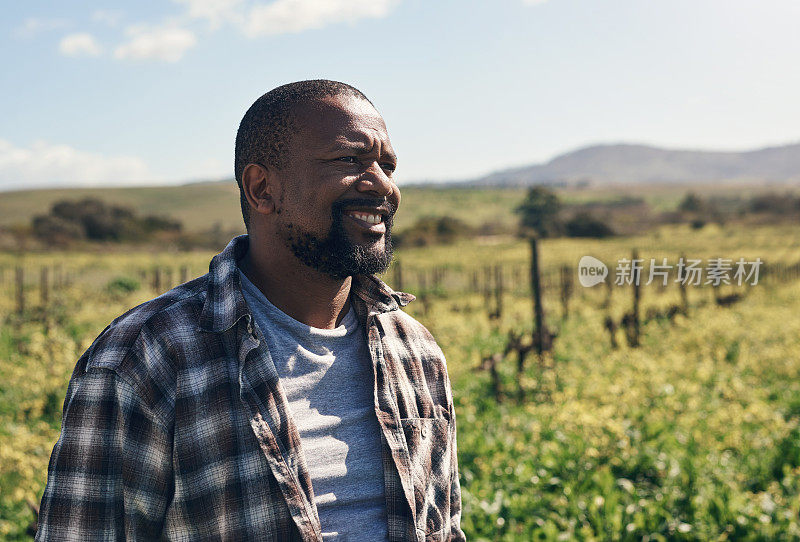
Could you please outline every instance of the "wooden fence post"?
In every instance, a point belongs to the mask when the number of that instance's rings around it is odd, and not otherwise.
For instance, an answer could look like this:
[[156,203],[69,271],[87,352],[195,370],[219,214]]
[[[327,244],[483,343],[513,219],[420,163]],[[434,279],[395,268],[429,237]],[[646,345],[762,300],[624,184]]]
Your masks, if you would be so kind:
[[25,308],[24,276],[24,270],[22,266],[16,266],[16,287],[17,309],[18,314],[23,315]]
[[495,289],[494,287],[495,295],[495,310],[496,318],[500,319],[502,317],[503,305],[503,292],[504,288],[503,279],[503,273],[502,266],[498,264],[495,266],[494,273]]
[[606,291],[606,295],[604,300],[601,305],[601,309],[602,308],[609,310],[611,306],[612,301],[612,297],[614,285],[614,281],[610,277],[605,280]]
[[569,302],[573,291],[572,275],[569,266],[563,265],[560,270],[561,299],[564,319],[568,318],[569,306]]
[[497,353],[483,357],[479,366],[474,369],[479,370],[488,370],[490,374],[490,386],[495,400],[498,404],[503,400],[503,393],[502,384],[497,367],[504,357],[503,354]]
[[[679,283],[680,293],[684,315],[688,313],[689,304],[688,299],[688,294],[686,284],[686,276],[682,277],[678,277],[682,279]],[[681,261],[686,262],[685,255],[681,255]]]
[[48,292],[49,284],[49,270],[47,266],[42,266],[40,274],[40,297],[42,306],[46,307],[48,303],[49,295],[49,290]]
[[483,271],[483,280],[482,291],[484,298],[484,304],[488,312],[491,313],[490,307],[491,305],[491,296],[492,292],[491,285],[492,280],[491,272],[491,268],[488,266],[484,266]]
[[616,332],[617,326],[615,322],[611,316],[607,315],[604,322],[604,326],[608,331],[610,336],[611,348],[613,349],[617,349],[618,345],[615,334]]
[[634,347],[640,346],[640,300],[641,296],[640,289],[640,270],[636,268],[638,256],[638,252],[635,248],[632,253],[631,264],[631,275],[633,291],[633,306],[631,312],[623,316],[623,323],[626,329],[626,335],[629,346]]
[[[640,269],[636,269],[634,273],[634,305],[633,309],[635,334],[637,347],[639,345],[640,331],[640,311],[641,289],[640,291],[641,283]],[[638,258],[638,250],[634,249],[632,256],[633,256],[632,261],[635,262]]]
[[541,358],[544,348],[545,342],[544,315],[541,297],[540,274],[537,239],[532,236],[530,240],[531,254],[531,282],[533,303],[534,315],[535,345],[537,354],[541,365],[542,362]]

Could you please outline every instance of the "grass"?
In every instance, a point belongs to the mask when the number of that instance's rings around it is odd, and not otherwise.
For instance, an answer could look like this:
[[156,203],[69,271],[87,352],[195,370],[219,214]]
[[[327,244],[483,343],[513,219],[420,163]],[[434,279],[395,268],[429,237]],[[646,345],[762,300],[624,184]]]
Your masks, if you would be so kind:
[[[692,230],[685,226],[668,226],[632,237],[601,240],[549,239],[541,243],[547,323],[559,333],[554,349],[541,366],[530,358],[523,374],[517,375],[514,358],[501,361],[499,371],[505,400],[495,402],[488,373],[475,370],[482,357],[502,350],[509,329],[531,331],[531,307],[525,272],[529,246],[513,237],[462,241],[450,246],[401,249],[396,255],[403,268],[404,289],[423,296],[406,308],[432,331],[447,357],[457,411],[464,529],[472,541],[586,540],[800,540],[800,360],[797,349],[800,326],[800,283],[760,283],[739,303],[725,309],[715,305],[709,288],[689,288],[690,313],[642,324],[642,347],[630,349],[619,332],[620,347],[614,350],[602,322],[607,314],[618,319],[630,306],[630,290],[614,289],[611,306],[604,310],[605,289],[576,287],[568,317],[561,314],[557,277],[561,264],[574,269],[581,255],[592,254],[611,266],[637,248],[642,258],[663,258],[760,257],[767,263],[795,263],[800,260],[800,230],[794,226],[747,227],[730,225]],[[77,357],[113,317],[156,294],[149,284],[155,265],[176,269],[187,265],[191,276],[205,272],[212,252],[179,253],[120,250],[110,253],[63,252],[27,254],[0,253],[0,495],[0,540],[30,540],[26,530],[34,517],[27,503],[40,500],[49,455],[58,433],[61,401]],[[477,190],[429,192],[409,188],[403,207],[418,212],[458,213],[479,222],[511,204],[513,192],[487,197],[482,210],[473,212],[487,194]],[[496,263],[524,272],[508,282],[501,319],[489,320],[485,297],[468,289],[466,277]],[[69,286],[53,289],[48,308],[39,307],[37,272],[44,266],[60,265],[73,279]],[[666,289],[642,287],[642,311],[680,301],[673,284]],[[16,315],[11,269],[19,264],[26,269],[28,308],[23,316]],[[420,275],[442,265],[451,271],[442,288],[421,290]],[[516,402],[516,390],[521,383],[527,395],[524,402]],[[384,278],[392,284],[392,270]]]

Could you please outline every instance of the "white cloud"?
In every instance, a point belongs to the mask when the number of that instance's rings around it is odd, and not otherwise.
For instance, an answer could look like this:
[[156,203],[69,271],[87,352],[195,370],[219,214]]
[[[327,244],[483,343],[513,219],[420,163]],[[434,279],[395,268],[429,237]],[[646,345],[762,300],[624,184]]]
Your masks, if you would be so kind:
[[66,36],[62,39],[59,45],[59,50],[63,55],[70,56],[100,56],[102,49],[91,34],[85,33],[74,33]]
[[527,5],[538,5],[547,2],[547,0],[523,0],[523,3]]
[[[137,25],[131,26],[125,31],[129,39],[114,50],[115,59],[160,60],[168,62],[178,62],[198,41],[196,34],[185,27],[193,20],[206,20],[211,31],[217,30],[221,24],[226,24],[249,37],[253,37],[295,33],[339,23],[385,17],[401,0],[276,0],[266,3],[249,0],[172,0],[185,7],[186,12],[180,16],[162,21],[159,26]],[[94,13],[93,20],[110,23],[118,21],[118,13],[99,10]]]
[[128,42],[118,47],[115,51],[115,57],[119,59],[155,59],[170,62],[176,62],[182,58],[186,51],[195,45],[197,40],[193,32],[183,28],[173,26],[169,27],[151,27],[136,26],[128,28],[127,33],[130,38]]
[[63,28],[69,25],[68,21],[63,19],[46,19],[31,17],[25,20],[22,26],[19,27],[14,30],[14,34],[18,37],[32,37],[41,32]]
[[147,167],[141,158],[129,156],[107,156],[78,150],[67,145],[36,142],[30,148],[19,147],[4,139],[0,139],[0,190],[18,189],[51,186],[84,186],[101,184],[109,186],[137,184],[154,180]]
[[353,22],[360,19],[385,17],[399,0],[277,0],[269,4],[253,6],[243,24],[244,33],[250,37],[300,32],[305,30],[319,28],[332,24],[346,21]]
[[239,7],[242,3],[242,0],[173,0],[176,2],[187,6],[189,17],[194,18],[205,19],[211,24],[212,28],[217,28],[220,23],[227,21],[241,21],[242,17]]
[[101,9],[93,12],[91,16],[92,21],[104,24],[111,27],[117,26],[123,16],[123,12],[114,10],[109,10]]
[[346,21],[353,22],[360,19],[385,17],[400,0],[276,0],[268,3],[239,0],[172,0],[188,7],[187,15],[191,18],[207,20],[214,30],[223,22],[231,23],[249,37],[294,33],[317,28]]

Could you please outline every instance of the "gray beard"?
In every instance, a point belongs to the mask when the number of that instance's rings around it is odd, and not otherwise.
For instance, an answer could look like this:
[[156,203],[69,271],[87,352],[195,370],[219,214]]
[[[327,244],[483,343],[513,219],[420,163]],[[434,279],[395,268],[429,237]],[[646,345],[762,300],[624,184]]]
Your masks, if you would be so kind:
[[370,275],[387,271],[393,255],[393,248],[391,240],[392,212],[385,220],[386,231],[383,236],[383,246],[366,247],[353,243],[344,227],[344,206],[362,203],[374,205],[374,201],[359,202],[354,199],[335,203],[332,207],[332,226],[326,238],[320,238],[307,232],[293,232],[292,224],[286,224],[281,233],[284,241],[298,259],[306,265],[335,279],[341,280],[354,275]]

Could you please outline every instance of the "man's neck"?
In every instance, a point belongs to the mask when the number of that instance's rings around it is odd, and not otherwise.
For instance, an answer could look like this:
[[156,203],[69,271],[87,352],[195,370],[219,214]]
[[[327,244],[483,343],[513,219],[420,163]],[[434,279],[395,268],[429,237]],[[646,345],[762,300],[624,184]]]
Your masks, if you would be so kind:
[[349,310],[350,306],[349,296],[352,278],[334,279],[307,266],[295,258],[278,258],[274,253],[268,257],[268,251],[260,249],[251,245],[246,254],[239,262],[239,267],[245,275],[267,298],[275,306],[289,316],[312,327],[323,329],[331,329],[336,328]]

